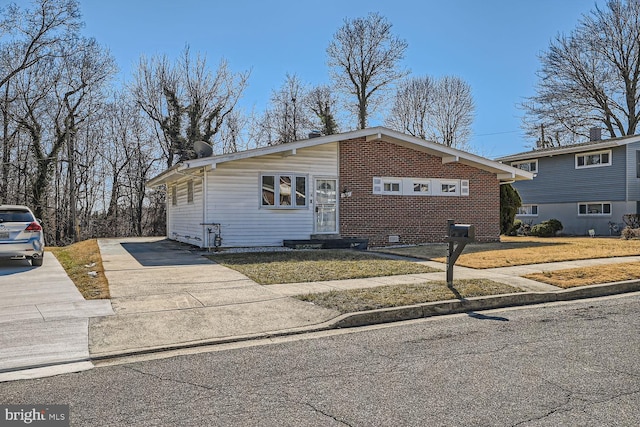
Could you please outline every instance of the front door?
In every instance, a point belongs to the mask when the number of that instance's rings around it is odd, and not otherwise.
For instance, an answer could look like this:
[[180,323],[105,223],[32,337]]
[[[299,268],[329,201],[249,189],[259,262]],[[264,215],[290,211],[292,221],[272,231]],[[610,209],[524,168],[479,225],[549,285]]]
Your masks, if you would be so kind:
[[315,181],[315,195],[314,199],[315,209],[315,232],[318,234],[335,234],[338,232],[337,223],[337,179],[333,178],[317,178]]

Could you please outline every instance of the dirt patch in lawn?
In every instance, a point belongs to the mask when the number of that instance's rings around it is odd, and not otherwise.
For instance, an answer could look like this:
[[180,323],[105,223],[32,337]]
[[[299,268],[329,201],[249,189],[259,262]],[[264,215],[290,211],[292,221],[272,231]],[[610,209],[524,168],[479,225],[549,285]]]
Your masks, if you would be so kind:
[[347,313],[377,309],[404,306],[446,300],[522,292],[522,290],[508,285],[484,279],[457,280],[451,290],[444,281],[429,282],[418,284],[394,285],[360,289],[337,291],[300,295],[295,298],[327,308],[337,310],[343,313]]
[[225,254],[218,254],[207,256],[212,260],[240,272],[258,283],[266,285],[273,284],[336,280],[434,272],[438,270],[417,263],[404,260],[388,259],[372,253],[347,250],[298,250],[279,252],[256,252]]

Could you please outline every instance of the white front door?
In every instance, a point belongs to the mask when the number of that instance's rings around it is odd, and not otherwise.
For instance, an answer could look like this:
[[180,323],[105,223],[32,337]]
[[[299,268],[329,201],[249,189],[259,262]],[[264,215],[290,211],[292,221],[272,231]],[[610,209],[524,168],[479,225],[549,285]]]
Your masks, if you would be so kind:
[[314,199],[315,209],[315,232],[319,234],[335,234],[338,232],[337,223],[338,214],[337,205],[337,179],[333,178],[317,178],[315,181],[315,195]]

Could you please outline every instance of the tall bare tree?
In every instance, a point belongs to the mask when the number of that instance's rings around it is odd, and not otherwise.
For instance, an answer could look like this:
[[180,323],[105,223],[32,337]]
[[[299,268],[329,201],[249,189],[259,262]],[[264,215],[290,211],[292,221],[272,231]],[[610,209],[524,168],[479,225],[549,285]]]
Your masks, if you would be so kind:
[[214,74],[208,67],[205,58],[198,55],[193,59],[187,46],[179,61],[171,65],[166,57],[156,57],[149,60],[142,57],[131,89],[137,103],[160,130],[162,137],[162,144],[167,161],[167,166],[173,165],[175,158],[183,160],[195,157],[193,143],[200,140],[215,145],[221,141],[215,139],[228,115],[233,111],[246,86],[249,73],[233,73],[228,67],[226,61],[222,60]]
[[330,86],[318,86],[310,90],[306,98],[306,105],[312,112],[316,119],[312,121],[314,128],[320,131],[322,135],[331,135],[339,132],[339,127],[336,119],[337,105],[338,101]]
[[393,106],[384,123],[390,128],[449,146],[461,149],[468,149],[468,142],[471,132],[471,128],[475,108],[470,86],[460,78],[453,76],[446,76],[439,79],[435,79],[429,76],[409,78],[403,81],[399,86],[395,96]]
[[392,26],[386,19],[377,13],[370,13],[366,18],[346,19],[343,26],[337,31],[327,49],[328,61],[332,78],[338,88],[355,97],[357,101],[353,108],[356,115],[358,128],[363,129],[367,127],[369,116],[379,107],[382,100],[383,91],[395,82],[409,73],[399,66],[408,45],[407,42],[392,34],[391,30]]
[[525,113],[524,127],[530,136],[538,141],[538,145],[560,145],[575,141],[576,136],[587,137],[591,127],[605,128],[610,137],[636,134],[640,118],[640,0],[608,0],[603,8],[596,6],[591,13],[582,17],[577,26],[569,35],[558,35],[547,50],[540,56],[541,64],[536,94],[523,104]]
[[453,76],[445,76],[437,81],[436,86],[436,96],[433,101],[433,122],[432,133],[429,138],[437,142],[447,146],[452,146],[461,149],[466,149],[471,133],[471,128],[475,108],[470,85],[460,78]]
[[308,108],[305,101],[307,96],[308,91],[304,85],[296,75],[287,74],[285,81],[279,89],[272,92],[270,103],[265,112],[259,121],[258,127],[260,130],[260,139],[262,144],[273,145],[291,142],[301,139],[305,136],[305,132],[309,132],[311,125],[311,120]]
[[2,87],[18,73],[31,67],[48,58],[66,54],[57,48],[60,44],[65,44],[73,40],[81,26],[79,7],[77,0],[39,0],[33,2],[33,8],[21,10],[16,4],[9,5],[3,12],[0,22],[0,52],[0,87]]
[[390,112],[385,120],[385,124],[391,128],[426,140],[432,126],[432,113],[434,102],[436,96],[436,81],[429,76],[409,78],[401,82],[398,86]]

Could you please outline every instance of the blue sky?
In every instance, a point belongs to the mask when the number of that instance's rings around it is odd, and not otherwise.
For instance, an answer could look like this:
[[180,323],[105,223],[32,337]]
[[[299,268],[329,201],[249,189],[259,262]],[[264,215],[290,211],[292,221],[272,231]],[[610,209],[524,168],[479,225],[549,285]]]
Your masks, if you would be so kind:
[[268,102],[272,91],[283,84],[286,74],[296,74],[303,82],[313,85],[329,83],[326,48],[345,18],[365,17],[369,12],[379,12],[393,24],[393,33],[409,42],[403,65],[415,76],[457,75],[471,85],[476,106],[471,144],[479,154],[493,158],[522,151],[530,147],[520,128],[522,112],[517,105],[535,93],[536,72],[539,68],[538,56],[558,33],[568,33],[575,28],[581,16],[605,0],[425,0],[403,1],[326,0],[312,3],[286,0],[212,0],[80,0],[85,35],[94,37],[112,52],[121,70],[120,81],[129,81],[141,55],[150,56],[164,54],[175,60],[188,44],[192,52],[206,55],[210,68],[215,69],[221,58],[225,58],[233,71],[251,70],[249,85],[240,104],[244,109],[261,111]]

